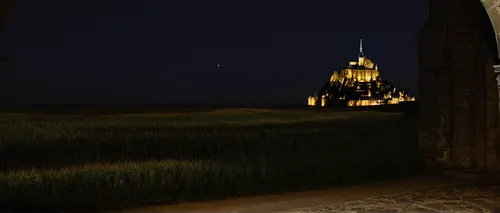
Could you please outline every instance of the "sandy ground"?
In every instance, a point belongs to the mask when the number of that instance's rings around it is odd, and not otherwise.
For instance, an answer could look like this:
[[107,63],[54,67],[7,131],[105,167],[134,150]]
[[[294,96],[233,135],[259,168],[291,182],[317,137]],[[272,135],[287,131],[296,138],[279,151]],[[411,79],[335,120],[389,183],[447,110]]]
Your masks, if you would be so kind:
[[219,201],[193,203],[176,205],[153,206],[136,209],[118,211],[114,213],[165,213],[169,212],[182,213],[195,213],[199,212],[216,213],[254,213],[277,212],[351,212],[378,211],[391,212],[403,211],[422,212],[444,211],[463,212],[480,212],[489,211],[500,202],[500,187],[492,186],[483,187],[467,186],[455,181],[438,177],[415,177],[368,184],[335,188],[323,190],[277,195],[238,198]]

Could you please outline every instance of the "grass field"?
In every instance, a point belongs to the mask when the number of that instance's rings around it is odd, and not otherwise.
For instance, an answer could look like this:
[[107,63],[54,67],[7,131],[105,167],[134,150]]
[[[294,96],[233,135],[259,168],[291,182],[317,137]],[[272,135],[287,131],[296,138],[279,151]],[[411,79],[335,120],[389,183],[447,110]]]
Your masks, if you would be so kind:
[[80,115],[0,114],[0,170],[0,205],[19,210],[33,209],[42,210],[92,210],[121,206],[125,204],[153,201],[159,199],[167,203],[196,200],[219,199],[227,197],[291,191],[406,175],[415,170],[417,158],[416,116],[407,114],[366,111],[337,112],[326,110],[302,109],[298,110],[232,109],[181,112],[86,116]]

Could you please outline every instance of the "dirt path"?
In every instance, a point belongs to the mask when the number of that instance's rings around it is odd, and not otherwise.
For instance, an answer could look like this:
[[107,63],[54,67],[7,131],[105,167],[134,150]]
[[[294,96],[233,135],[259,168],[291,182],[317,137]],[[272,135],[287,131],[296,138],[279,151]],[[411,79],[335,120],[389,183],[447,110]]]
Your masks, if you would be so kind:
[[130,213],[164,213],[168,212],[183,213],[195,213],[199,212],[214,213],[254,213],[277,212],[321,212],[346,211],[414,211],[450,211],[475,212],[490,209],[500,202],[500,187],[467,187],[455,182],[446,179],[433,177],[416,177],[369,184],[289,194],[239,198],[220,201],[193,203],[177,205],[157,206],[115,212]]

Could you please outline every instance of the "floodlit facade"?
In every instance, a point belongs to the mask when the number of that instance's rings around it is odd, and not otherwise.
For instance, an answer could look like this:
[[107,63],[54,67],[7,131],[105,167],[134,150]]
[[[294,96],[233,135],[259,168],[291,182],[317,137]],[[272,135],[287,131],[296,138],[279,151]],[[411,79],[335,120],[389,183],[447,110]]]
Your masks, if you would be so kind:
[[316,94],[308,97],[308,105],[313,107],[318,106],[324,107],[331,106],[372,106],[390,104],[397,104],[409,101],[415,101],[415,97],[402,90],[398,90],[395,86],[381,79],[378,65],[365,56],[363,52],[363,40],[360,40],[360,52],[357,61],[351,61],[347,67],[343,68],[339,71],[334,71],[329,80]]

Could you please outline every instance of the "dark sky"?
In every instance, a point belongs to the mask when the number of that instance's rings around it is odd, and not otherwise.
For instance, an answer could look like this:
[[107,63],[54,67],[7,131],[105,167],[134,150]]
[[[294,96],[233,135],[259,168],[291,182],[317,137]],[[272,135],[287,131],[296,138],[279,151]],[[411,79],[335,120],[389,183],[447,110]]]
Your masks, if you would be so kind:
[[417,89],[417,50],[414,38],[428,15],[427,0],[385,0],[381,1],[367,0],[268,0],[264,1],[222,0],[61,0],[21,0],[0,41],[0,55],[8,56],[8,61],[0,63],[0,91],[2,103],[151,103],[174,104],[305,104],[307,96],[317,91],[333,72],[345,66],[359,54],[358,42],[361,37],[365,38],[364,53],[378,64],[383,78],[400,87],[406,88],[415,93]]

